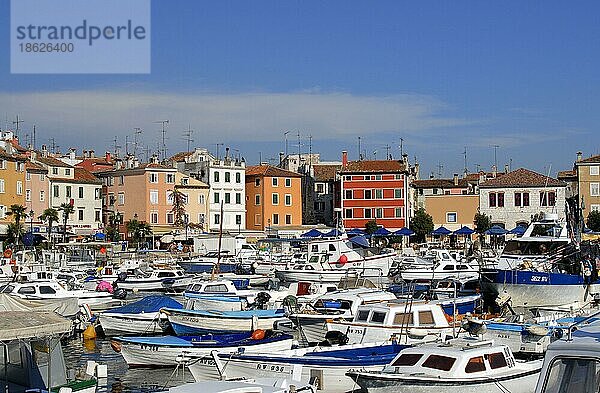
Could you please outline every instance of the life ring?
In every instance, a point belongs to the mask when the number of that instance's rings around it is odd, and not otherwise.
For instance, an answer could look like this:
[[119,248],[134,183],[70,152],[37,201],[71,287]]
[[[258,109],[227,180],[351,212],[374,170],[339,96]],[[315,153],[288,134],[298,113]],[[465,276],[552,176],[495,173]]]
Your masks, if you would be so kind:
[[348,263],[348,257],[344,254],[340,255],[338,262],[340,265],[346,265],[344,264]]
[[265,338],[265,334],[266,334],[265,330],[261,329],[258,329],[254,331],[251,336],[251,339],[256,340],[261,340]]
[[12,250],[10,249],[6,249],[3,254],[5,258],[10,258],[12,255]]

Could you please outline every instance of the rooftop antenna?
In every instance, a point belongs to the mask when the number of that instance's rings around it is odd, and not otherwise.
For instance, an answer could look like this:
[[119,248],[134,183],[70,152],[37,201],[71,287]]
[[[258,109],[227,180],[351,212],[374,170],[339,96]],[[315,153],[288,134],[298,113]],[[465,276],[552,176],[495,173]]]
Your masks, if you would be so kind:
[[36,144],[36,126],[34,123],[32,133],[32,149],[35,150]]
[[301,156],[301,139],[300,132],[298,129],[297,133],[298,143],[298,164],[300,164]]
[[373,152],[374,160],[377,160],[377,150],[374,150]]
[[437,166],[438,172],[438,178],[442,178],[443,171],[444,165],[440,162],[439,161]]
[[466,175],[468,173],[467,160],[467,148],[465,145],[463,153],[464,159],[464,174]]
[[119,155],[119,150],[121,147],[122,146],[118,145],[118,139],[116,135],[113,140],[114,148],[114,153],[115,157],[118,157]]
[[223,146],[225,144],[223,143],[216,143],[216,152],[217,160],[221,161],[220,160],[219,151],[219,146]]
[[[161,125],[162,145],[162,151],[163,159],[166,159],[166,153],[167,151],[165,142],[166,126],[167,125],[169,124],[169,120],[159,120],[161,121],[156,121],[153,123],[160,123]],[[161,150],[159,147],[159,155]]]
[[139,127],[134,127],[134,143],[133,141],[134,146],[134,150],[133,153],[135,157],[137,154],[138,140],[138,136],[142,134],[142,129]]
[[358,159],[361,160],[362,160],[361,147],[361,136],[358,136]]
[[23,120],[19,118],[19,115],[17,115],[16,118],[16,120],[11,123],[14,125],[15,125],[15,135],[18,139],[18,135],[20,128],[20,124],[24,122]]
[[400,156],[403,157],[403,140],[404,140],[401,136],[400,138]]
[[492,145],[492,146],[494,149],[494,164],[496,171],[498,170],[497,161],[497,149],[501,146],[497,145]]
[[54,154],[55,152],[56,147],[57,147],[55,143],[55,139],[53,137],[49,139],[50,144],[52,153]]
[[190,143],[194,141],[191,137],[193,130],[192,130],[190,125],[188,123],[188,129],[184,131],[183,136],[184,136],[187,143],[187,151],[189,154],[190,150]]
[[289,156],[288,155],[288,135],[290,132],[289,130],[284,132],[285,144],[285,157]]
[[309,138],[309,172],[308,170],[309,175],[310,175],[312,167],[312,159],[313,161],[312,154],[312,135],[309,135],[308,140]]
[[126,155],[129,155],[128,147],[129,145],[128,135],[126,135],[125,138],[126,139],[125,143]]
[[143,150],[143,152],[145,156],[145,162],[149,162],[151,148],[150,150],[149,146],[146,146]]

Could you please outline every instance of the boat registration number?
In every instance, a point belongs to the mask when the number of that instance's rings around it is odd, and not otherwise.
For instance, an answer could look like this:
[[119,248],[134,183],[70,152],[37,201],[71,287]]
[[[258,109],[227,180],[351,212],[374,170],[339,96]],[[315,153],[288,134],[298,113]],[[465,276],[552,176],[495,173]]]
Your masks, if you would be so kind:
[[532,282],[547,282],[548,280],[548,276],[532,276],[531,279]]
[[159,346],[155,345],[145,344],[140,344],[140,348],[141,350],[150,351],[157,351],[159,350]]
[[264,370],[274,372],[280,372],[278,373],[285,372],[291,372],[288,368],[283,365],[279,365],[269,364],[268,363],[264,364],[258,363],[256,369],[259,370]]

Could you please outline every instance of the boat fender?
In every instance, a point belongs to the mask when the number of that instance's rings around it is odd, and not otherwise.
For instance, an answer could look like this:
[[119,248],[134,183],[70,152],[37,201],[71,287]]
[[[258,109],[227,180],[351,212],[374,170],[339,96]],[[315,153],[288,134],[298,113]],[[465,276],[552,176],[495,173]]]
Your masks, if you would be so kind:
[[120,353],[122,348],[122,346],[120,342],[115,341],[111,341],[110,343],[111,347],[115,352]]
[[339,264],[344,265],[348,262],[348,257],[344,254],[343,254],[339,257],[338,262]]
[[10,262],[11,265],[16,265],[16,260],[15,259],[11,259]]
[[84,330],[83,335],[83,339],[86,340],[92,340],[96,338],[96,333],[95,329],[93,325],[90,325]]
[[452,316],[448,314],[444,313],[444,315],[446,319],[449,324],[453,322],[454,322],[454,320],[453,316]]
[[265,330],[261,329],[254,330],[251,336],[251,339],[256,340],[260,340],[264,339],[266,334]]

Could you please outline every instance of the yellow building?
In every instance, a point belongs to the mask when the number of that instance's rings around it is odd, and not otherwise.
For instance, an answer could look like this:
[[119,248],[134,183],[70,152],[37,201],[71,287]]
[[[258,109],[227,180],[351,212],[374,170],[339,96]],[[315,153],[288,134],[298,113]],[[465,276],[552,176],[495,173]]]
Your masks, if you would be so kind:
[[584,208],[583,214],[586,218],[591,211],[600,211],[600,155],[592,156],[584,159],[581,152],[577,152],[577,160],[575,163],[575,172],[577,179],[577,189],[575,193],[578,193],[580,198],[580,203]]
[[474,229],[474,217],[477,212],[479,205],[479,195],[430,195],[425,197],[426,210],[428,214],[432,216],[435,229],[436,228],[443,226],[452,231],[459,229],[464,226]]
[[[180,192],[186,196],[186,200],[185,209],[188,223],[198,227],[203,231],[208,231],[209,203],[209,185],[203,182],[190,177],[178,171],[175,176],[175,184],[174,189]],[[174,220],[173,213],[167,212],[167,223],[173,224]]]
[[25,166],[26,158],[23,156],[7,153],[4,149],[0,149],[0,223],[2,227],[0,231],[5,233],[7,224],[13,221],[13,217],[6,214],[10,209],[10,206],[15,204],[18,205],[26,206],[25,195]]

